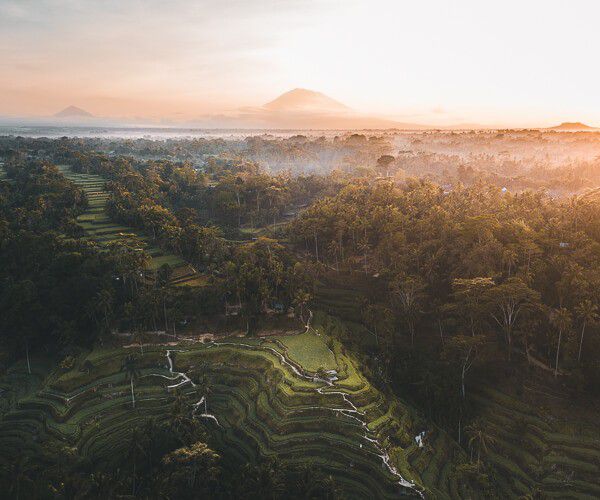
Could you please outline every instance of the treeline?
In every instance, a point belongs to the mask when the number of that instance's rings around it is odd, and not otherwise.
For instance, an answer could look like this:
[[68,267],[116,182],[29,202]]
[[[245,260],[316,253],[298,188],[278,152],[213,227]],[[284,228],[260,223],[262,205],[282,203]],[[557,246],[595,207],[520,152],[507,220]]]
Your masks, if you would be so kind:
[[[111,157],[96,153],[71,153],[62,155],[57,160],[70,164],[75,171],[102,175],[109,181],[107,186],[112,195],[111,206],[112,215],[136,227],[144,227],[155,239],[163,232],[171,239],[174,235],[171,226],[175,226],[178,220],[235,229],[244,226],[256,227],[277,222],[293,211],[320,195],[333,193],[336,186],[341,186],[345,179],[335,176],[330,178],[313,175],[292,177],[287,173],[269,175],[256,164],[236,158],[210,158],[202,168],[195,168],[188,163],[175,163],[168,161],[139,161],[127,156]],[[172,219],[161,208],[173,213]]]
[[252,163],[210,162],[205,172],[200,172],[185,164],[176,165],[169,162],[149,162],[137,163],[126,157],[109,159],[101,155],[74,155],[73,168],[78,171],[99,173],[109,179],[106,186],[111,194],[106,210],[114,220],[143,229],[161,246],[181,255],[199,270],[210,273],[222,299],[238,305],[248,320],[248,328],[252,330],[258,316],[267,309],[287,310],[297,298],[309,293],[310,284],[300,267],[295,265],[288,251],[274,240],[259,238],[248,242],[230,241],[223,236],[231,231],[231,224],[237,226],[249,219],[254,224],[276,217],[286,209],[313,198],[323,192],[335,192],[344,180],[312,176],[292,178],[283,175],[269,176]]
[[[249,334],[256,329],[260,317],[268,310],[285,312],[294,304],[306,303],[311,285],[301,265],[296,265],[288,250],[273,240],[263,238],[240,243],[226,241],[218,227],[202,225],[197,211],[187,206],[172,213],[167,195],[180,175],[187,174],[186,190],[201,176],[184,167],[160,166],[166,181],[159,180],[154,166],[149,167],[144,176],[131,167],[127,159],[100,162],[95,171],[104,169],[113,193],[109,210],[115,219],[146,229],[157,242],[180,253],[203,273],[207,286],[195,287],[177,287],[170,284],[171,270],[167,264],[154,273],[147,268],[150,260],[141,241],[134,237],[122,238],[102,246],[83,239],[83,230],[74,220],[86,206],[85,194],[66,179],[55,166],[19,155],[6,163],[7,181],[0,181],[0,309],[3,321],[0,327],[0,338],[10,357],[28,355],[30,349],[63,349],[75,344],[89,344],[116,329],[135,332],[161,329],[176,333],[177,324],[199,318],[223,314],[226,304],[234,307]],[[124,199],[134,200],[129,205],[118,204]],[[155,198],[164,201],[166,207],[157,203]]]
[[[446,419],[449,409],[458,405],[447,402],[448,394],[464,399],[467,381],[494,360],[524,359],[546,368],[549,377],[566,374],[574,389],[596,391],[600,380],[600,339],[597,321],[600,298],[600,203],[591,199],[556,200],[541,193],[512,194],[482,183],[448,192],[428,181],[409,181],[401,186],[386,182],[355,181],[334,196],[319,200],[290,225],[290,235],[297,247],[319,261],[328,274],[363,273],[366,280],[379,282],[381,297],[365,296],[361,319],[374,336],[387,380],[395,373],[398,381],[423,381],[423,369],[437,380],[439,397],[431,398],[432,387],[422,383],[409,389],[413,395],[421,390],[431,391],[423,400],[437,402],[440,416]],[[449,381],[454,380],[455,390],[447,390]],[[456,377],[448,377],[449,368]]]
[[0,183],[0,317],[0,340],[9,353],[25,354],[31,348],[45,348],[49,346],[63,346],[80,340],[85,342],[94,338],[99,330],[92,319],[96,308],[96,297],[104,288],[114,288],[111,278],[118,268],[114,258],[107,254],[98,252],[94,246],[77,238],[82,230],[74,223],[74,218],[86,205],[83,193],[64,178],[54,166],[36,162],[8,162],[5,167],[9,180]]
[[224,160],[235,159],[260,164],[268,173],[290,172],[294,175],[325,174],[337,169],[348,171],[375,164],[380,155],[393,153],[393,140],[391,136],[351,133],[341,133],[336,135],[320,136],[295,135],[290,137],[278,137],[266,134],[258,136],[218,138],[163,138],[155,139],[141,138],[131,139],[109,138],[75,138],[63,137],[59,139],[18,137],[0,137],[0,153],[27,150],[35,155],[45,155],[71,151],[81,153],[97,152],[114,156],[128,156],[141,160],[169,160],[175,162],[188,162],[199,168],[212,159]]

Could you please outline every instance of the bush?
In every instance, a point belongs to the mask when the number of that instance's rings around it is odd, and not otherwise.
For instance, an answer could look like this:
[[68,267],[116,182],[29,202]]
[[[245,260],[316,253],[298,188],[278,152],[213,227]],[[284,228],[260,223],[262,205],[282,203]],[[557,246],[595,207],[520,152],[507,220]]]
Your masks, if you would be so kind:
[[62,370],[67,371],[69,371],[74,367],[75,363],[75,358],[72,356],[68,355],[60,362],[59,366]]

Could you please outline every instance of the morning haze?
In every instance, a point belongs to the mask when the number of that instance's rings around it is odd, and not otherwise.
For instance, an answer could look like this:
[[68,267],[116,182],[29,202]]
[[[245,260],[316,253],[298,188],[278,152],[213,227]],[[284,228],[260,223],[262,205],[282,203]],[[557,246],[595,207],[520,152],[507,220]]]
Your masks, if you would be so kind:
[[0,498],[12,500],[394,500],[600,499],[600,73],[597,62],[599,5],[598,1],[504,1],[228,0],[168,1],[0,0]]
[[600,13],[597,1],[577,1],[574,5],[559,1],[506,2],[500,5],[465,0],[456,5],[433,1],[415,3],[346,1],[284,2],[199,1],[145,2],[4,1],[0,3],[0,116],[50,116],[69,105],[78,106],[101,118],[168,123],[215,120],[239,116],[240,108],[259,106],[296,87],[323,92],[362,114],[400,122],[432,125],[477,124],[488,126],[534,127],[575,120],[600,125],[598,87],[600,79],[593,50],[600,42],[594,22]]

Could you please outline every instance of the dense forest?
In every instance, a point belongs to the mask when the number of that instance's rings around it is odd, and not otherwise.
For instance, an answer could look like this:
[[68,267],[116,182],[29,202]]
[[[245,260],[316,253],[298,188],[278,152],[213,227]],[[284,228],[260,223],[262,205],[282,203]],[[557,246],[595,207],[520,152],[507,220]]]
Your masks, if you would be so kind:
[[[77,375],[91,384],[95,367],[88,354],[115,347],[149,349],[147,366],[130,353],[119,363],[135,404],[134,380],[140,385],[140,370],[157,364],[152,348],[209,334],[218,341],[234,334],[252,344],[274,330],[309,332],[313,326],[327,332],[326,351],[353,359],[380,399],[403,402],[441,435],[459,464],[448,475],[468,489],[441,494],[442,485],[416,473],[409,486],[427,497],[500,498],[504,497],[546,498],[545,489],[577,485],[591,497],[600,487],[593,479],[599,460],[595,447],[588,455],[532,468],[519,462],[523,478],[494,456],[515,452],[499,445],[511,439],[496,433],[482,409],[482,391],[503,390],[524,408],[533,383],[547,415],[587,428],[587,416],[597,417],[600,379],[600,198],[594,193],[600,179],[600,140],[596,134],[563,134],[534,131],[496,131],[492,132],[273,137],[259,136],[240,140],[208,139],[154,140],[0,138],[0,371],[0,430],[8,428],[27,404],[43,396],[39,387],[24,400],[8,381],[16,372],[25,377],[43,369],[55,387],[67,387]],[[0,484],[14,498],[112,498],[116,495],[155,498],[347,498],[344,482],[321,464],[317,454],[299,466],[270,454],[232,466],[223,443],[214,444],[210,422],[187,410],[188,402],[176,387],[168,396],[168,418],[144,418],[118,428],[125,448],[100,467],[77,446],[59,444],[49,437],[37,453],[0,454]],[[396,425],[381,447],[385,465],[397,459],[390,471],[413,471],[392,450],[423,446]],[[322,365],[309,376],[295,363],[291,368],[312,381],[336,382]],[[187,381],[204,389],[203,402],[213,392],[205,374]],[[282,381],[266,369],[269,402]],[[565,482],[543,482],[546,465]],[[532,432],[535,423],[522,417],[520,433]],[[508,471],[520,481],[500,490]],[[165,378],[176,372],[170,350],[166,350],[170,367]],[[347,361],[338,373],[351,371]],[[436,453],[433,441],[424,446]],[[218,358],[218,366],[233,362]]]

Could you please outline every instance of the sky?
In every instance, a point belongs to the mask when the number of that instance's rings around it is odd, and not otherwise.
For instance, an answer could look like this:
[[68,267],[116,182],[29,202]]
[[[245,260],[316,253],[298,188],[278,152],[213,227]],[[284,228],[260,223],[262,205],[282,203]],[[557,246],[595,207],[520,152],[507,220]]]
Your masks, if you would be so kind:
[[600,29],[600,0],[528,0],[493,2],[477,0],[313,0],[159,0],[0,0],[0,116],[48,116],[71,104],[103,117],[141,117],[154,120],[188,120],[207,115],[231,114],[241,107],[261,105],[296,87],[318,90],[360,112],[408,122],[435,124],[473,123],[502,126],[545,126],[566,121],[580,121],[600,127]]

